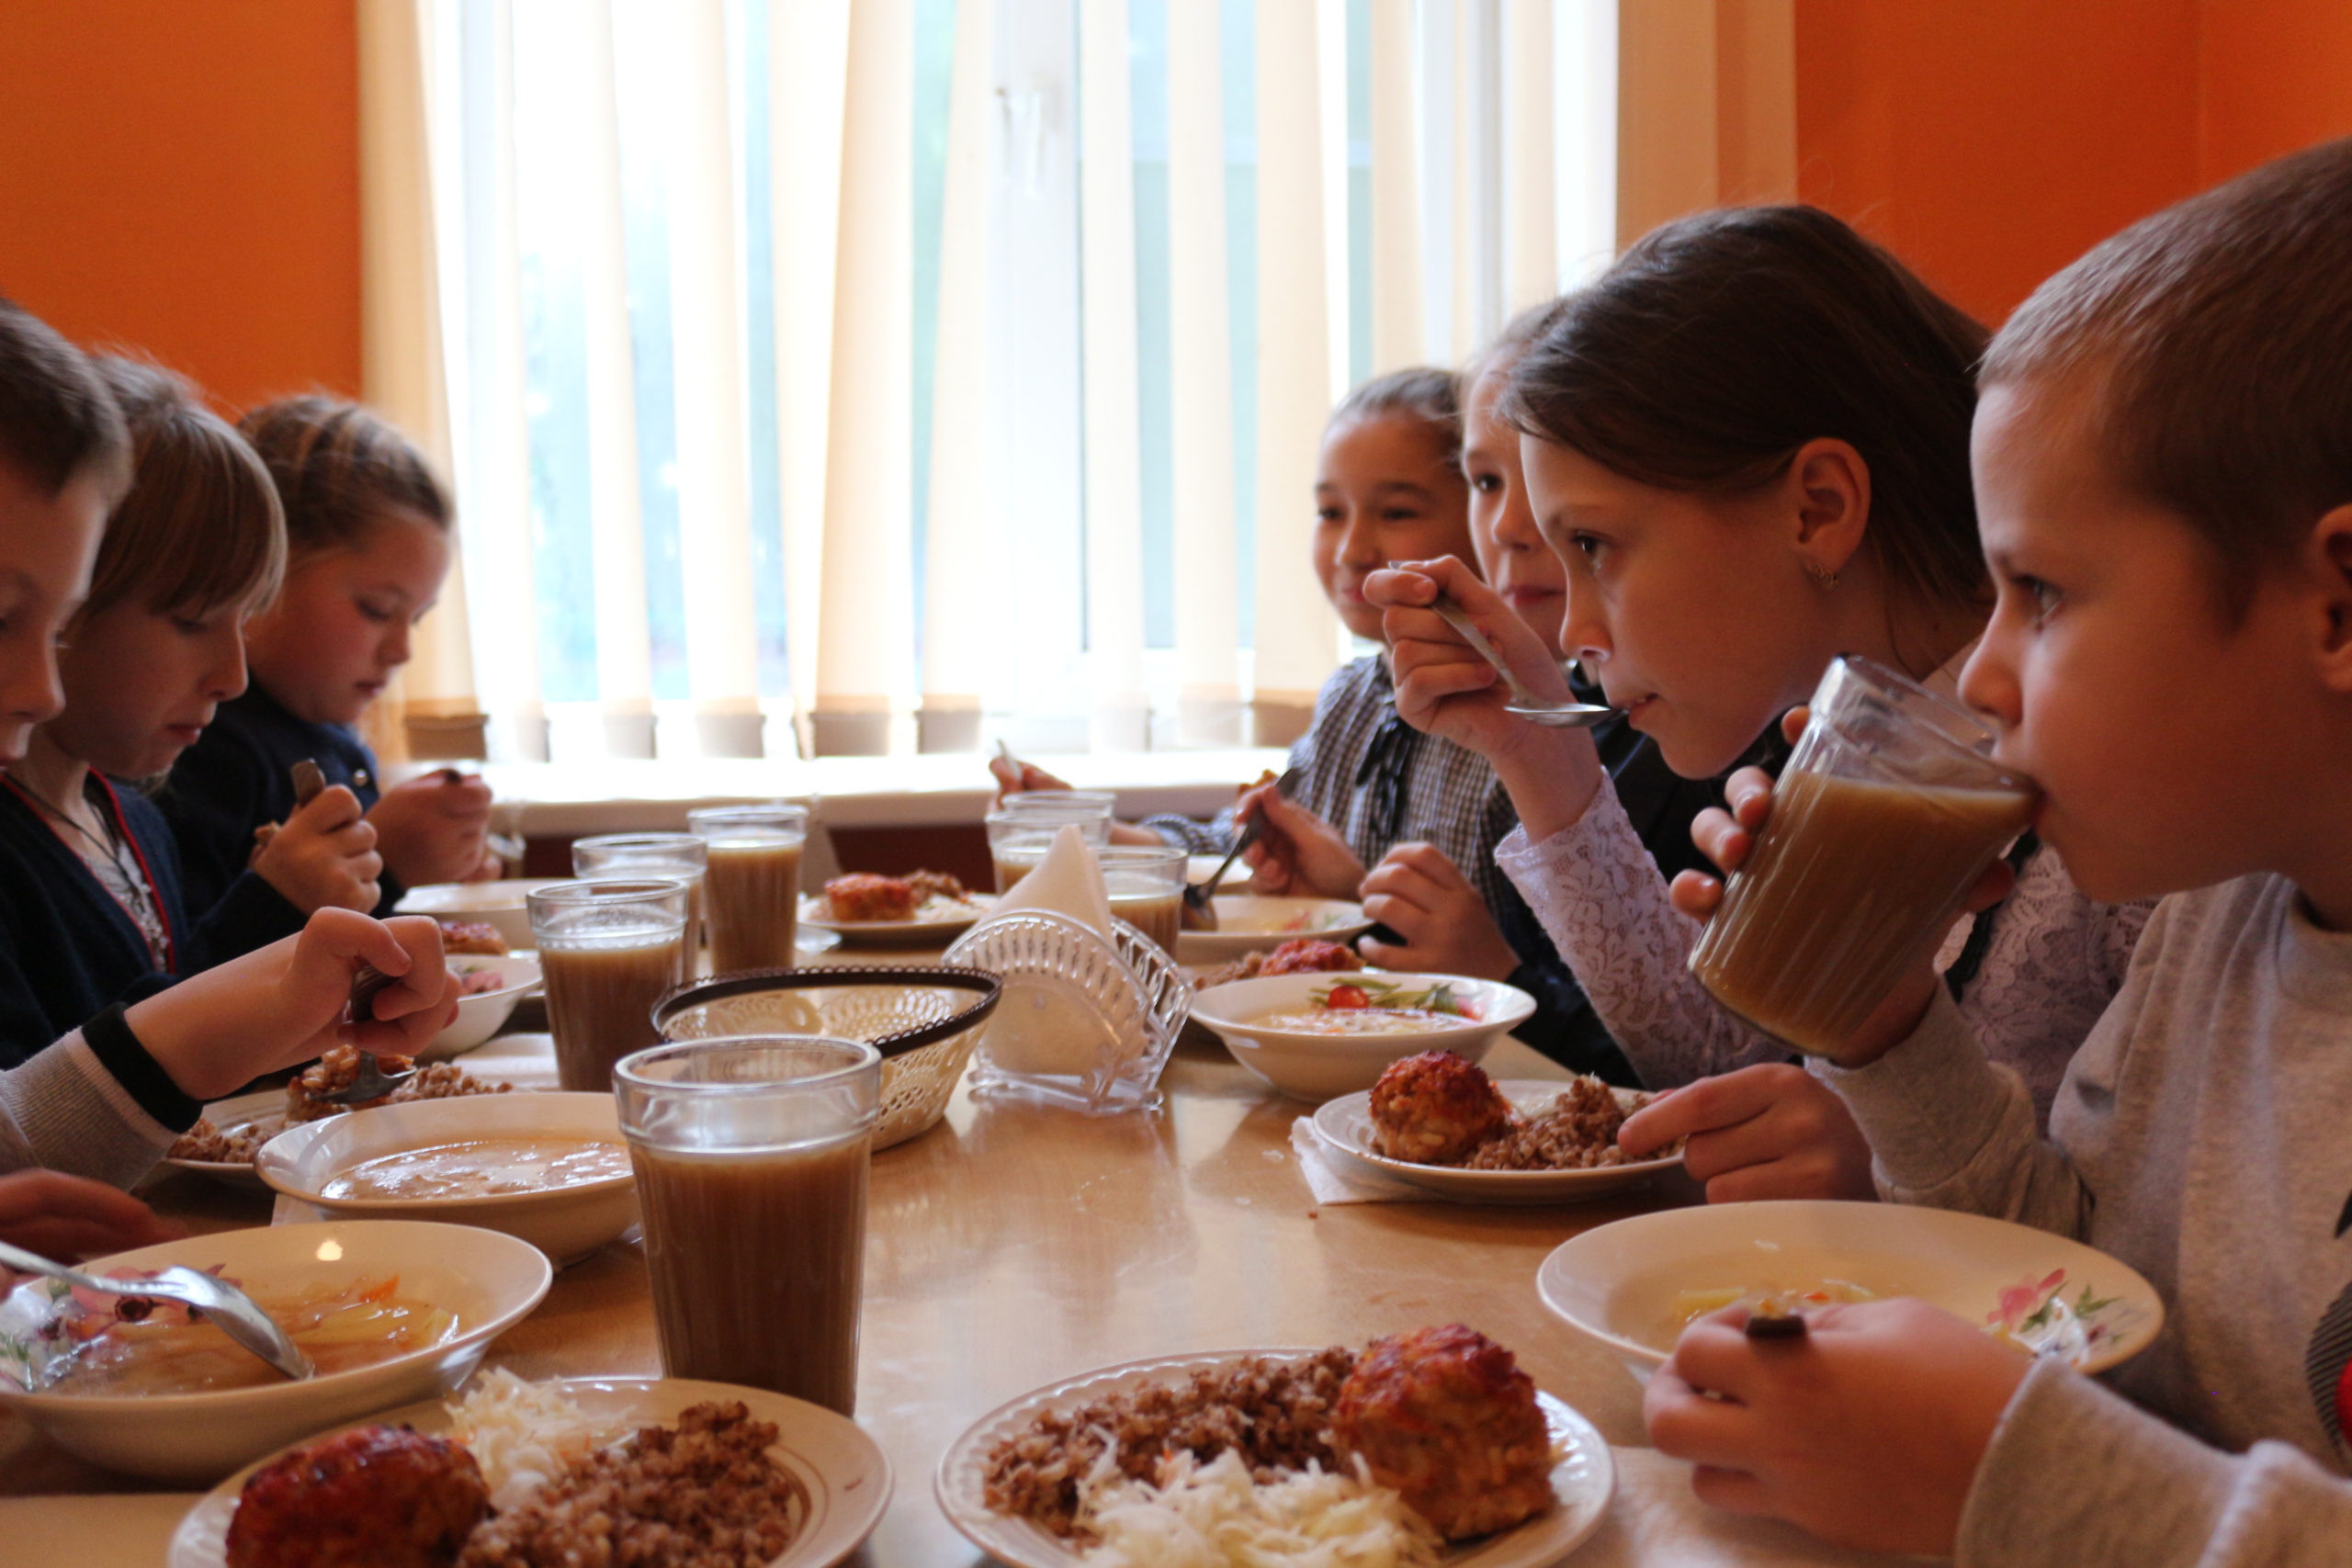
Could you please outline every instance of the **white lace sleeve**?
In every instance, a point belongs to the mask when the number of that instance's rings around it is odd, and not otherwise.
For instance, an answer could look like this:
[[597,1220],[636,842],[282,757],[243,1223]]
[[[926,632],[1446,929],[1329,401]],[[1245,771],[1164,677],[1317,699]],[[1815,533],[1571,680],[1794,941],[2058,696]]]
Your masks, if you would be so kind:
[[1583,987],[1598,1014],[1648,1088],[1665,1088],[1752,1064],[1786,1058],[1785,1049],[1737,1023],[1715,1006],[1685,966],[1700,926],[1671,908],[1666,881],[1612,791],[1603,789],[1578,822],[1535,844],[1518,828],[1498,847],[1495,859],[1515,884]]

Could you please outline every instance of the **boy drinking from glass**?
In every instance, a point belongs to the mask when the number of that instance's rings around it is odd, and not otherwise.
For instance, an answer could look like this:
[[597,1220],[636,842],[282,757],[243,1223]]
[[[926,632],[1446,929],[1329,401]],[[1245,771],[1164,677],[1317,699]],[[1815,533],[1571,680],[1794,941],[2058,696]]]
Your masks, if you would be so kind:
[[[2035,776],[2046,792],[2039,829],[2092,897],[2119,901],[2164,893],[2119,995],[2070,1066],[2042,1141],[2020,1083],[1986,1062],[1932,976],[1916,976],[1826,1076],[1868,1133],[1883,1190],[1902,1200],[2000,1215],[2082,1238],[2148,1275],[2171,1314],[2151,1349],[2098,1385],[1914,1301],[1826,1309],[1798,1339],[1748,1338],[1736,1309],[1694,1324],[1647,1392],[1647,1421],[1659,1448],[1696,1461],[1699,1495],[1729,1508],[1786,1517],[1834,1540],[1883,1549],[1956,1552],[1962,1563],[2352,1562],[2352,141],[2287,158],[2142,222],[2048,281],[1999,333],[1985,359],[1973,453],[1981,531],[1999,601],[1961,691],[2000,731],[1996,760]],[[1752,774],[1697,831],[1719,863],[1736,864],[1765,812],[1770,788]],[[1704,913],[1713,887],[1685,881],[1685,910]]]

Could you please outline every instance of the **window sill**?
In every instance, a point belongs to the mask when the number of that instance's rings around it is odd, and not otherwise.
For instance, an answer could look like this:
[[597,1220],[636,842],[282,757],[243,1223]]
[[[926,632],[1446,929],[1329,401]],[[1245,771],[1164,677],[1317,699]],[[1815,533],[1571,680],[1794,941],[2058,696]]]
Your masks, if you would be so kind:
[[[526,839],[562,839],[604,832],[683,829],[689,808],[782,798],[810,804],[819,823],[850,829],[978,825],[989,806],[994,788],[982,756],[967,752],[896,757],[834,757],[806,761],[768,759],[610,760],[589,762],[481,764],[479,770],[497,798],[493,820],[498,830]],[[1079,787],[1117,791],[1119,816],[1129,819],[1167,811],[1205,818],[1232,802],[1238,787],[1283,765],[1284,752],[1272,748],[1032,757],[1029,761]],[[410,777],[432,771],[435,764],[418,763],[392,771]]]

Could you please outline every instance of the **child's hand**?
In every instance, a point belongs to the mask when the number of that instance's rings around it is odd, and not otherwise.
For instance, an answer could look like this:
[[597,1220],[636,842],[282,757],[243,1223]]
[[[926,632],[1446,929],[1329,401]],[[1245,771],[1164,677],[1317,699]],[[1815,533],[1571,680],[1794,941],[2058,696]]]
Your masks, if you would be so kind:
[[444,768],[386,791],[367,816],[376,831],[385,870],[409,886],[464,880],[480,869],[486,855],[492,793],[480,776]]
[[[135,1034],[186,1093],[200,1100],[220,1098],[257,1076],[309,1059],[339,1041],[381,1055],[414,1055],[457,1015],[457,983],[447,969],[436,923],[427,917],[398,917],[384,922],[339,908],[314,913],[302,932],[188,978],[133,1006],[126,1016]],[[354,975],[364,963],[396,980],[374,996],[369,1020],[345,1020]]]
[[306,915],[328,907],[364,911],[373,908],[381,896],[378,880],[385,865],[378,851],[378,830],[362,816],[358,801],[348,787],[334,784],[295,810],[278,829],[259,845],[251,868]]
[[[62,1263],[177,1239],[187,1234],[184,1228],[155,1214],[146,1204],[110,1185],[48,1169],[28,1169],[0,1177],[0,1240]],[[0,1268],[0,1292],[9,1288],[14,1277],[6,1268]]]
[[1518,966],[1519,959],[1496,925],[1480,893],[1443,852],[1425,842],[1397,844],[1362,882],[1361,894],[1366,916],[1392,930],[1403,939],[1402,946],[1364,939],[1360,948],[1366,960],[1386,968],[1466,976],[1495,980],[1507,979]]
[[997,784],[997,795],[993,806],[1001,809],[1004,794],[1012,792],[1068,790],[1072,787],[1067,782],[1035,765],[1008,756],[999,755],[989,759],[988,767]]
[[1384,609],[1383,629],[1390,648],[1398,711],[1412,726],[1490,757],[1543,733],[1502,712],[1510,695],[1503,678],[1448,623],[1429,608],[1442,589],[1469,617],[1531,692],[1544,698],[1573,700],[1566,679],[1544,642],[1465,563],[1452,557],[1371,573],[1363,584],[1366,600]]
[[1687,1138],[1684,1167],[1692,1178],[1703,1183],[1710,1202],[1790,1199],[1875,1200],[1869,1146],[1852,1117],[1838,1096],[1799,1066],[1774,1063],[1746,1067],[1669,1091],[1627,1119],[1619,1131],[1618,1145],[1631,1160],[1645,1159],[1678,1138]]
[[1234,818],[1237,830],[1255,818],[1264,819],[1258,838],[1243,857],[1252,869],[1252,890],[1264,895],[1288,895],[1349,899],[1356,897],[1365,876],[1365,869],[1340,834],[1316,814],[1285,799],[1272,784],[1246,792],[1238,802]]
[[[1774,781],[1762,769],[1750,767],[1736,771],[1725,783],[1726,808],[1709,807],[1694,818],[1690,830],[1693,843],[1728,874],[1743,865],[1770,814]],[[1928,948],[1928,957],[1904,976],[1852,1038],[1828,1058],[1849,1068],[1871,1063],[1916,1030],[1941,981],[1931,962],[1940,941]],[[1676,875],[1668,893],[1675,908],[1695,919],[1710,919],[1722,900],[1723,882],[1697,871],[1684,871]],[[2015,874],[2004,860],[1990,864],[1963,902],[1960,919],[1999,903],[2014,886]],[[1810,710],[1799,705],[1783,716],[1783,733],[1792,742],[1802,734]]]
[[1659,1450],[1697,1462],[1693,1488],[1700,1499],[1732,1511],[1786,1518],[1832,1543],[1871,1551],[1950,1554],[1970,1486],[1998,1419],[2030,1363],[2024,1353],[1918,1300],[1902,1299],[1826,1308],[1808,1314],[1804,1336],[1755,1340],[1743,1333],[1747,1309],[1735,1306],[1702,1318],[1684,1331],[1672,1356],[1648,1384],[1644,1409],[1649,1435]]

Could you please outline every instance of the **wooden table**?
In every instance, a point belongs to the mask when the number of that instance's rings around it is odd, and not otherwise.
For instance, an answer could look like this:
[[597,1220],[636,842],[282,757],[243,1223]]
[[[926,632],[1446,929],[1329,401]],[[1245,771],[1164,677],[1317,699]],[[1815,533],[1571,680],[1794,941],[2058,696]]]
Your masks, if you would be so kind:
[[[896,1486],[886,1517],[855,1562],[881,1565],[984,1562],[933,1502],[932,1474],[948,1442],[985,1412],[1031,1389],[1109,1363],[1186,1351],[1351,1342],[1424,1324],[1464,1321],[1511,1348],[1539,1385],[1581,1409],[1614,1445],[1643,1444],[1638,1387],[1615,1356],[1550,1317],[1532,1284],[1540,1260],[1565,1237],[1633,1212],[1696,1196],[1689,1182],[1586,1206],[1517,1209],[1424,1202],[1316,1205],[1288,1142],[1300,1103],[1279,1099],[1216,1047],[1182,1045],[1166,1071],[1162,1111],[1103,1118],[956,1095],[943,1126],[874,1158],[857,1417],[889,1456]],[[617,1243],[560,1274],[543,1305],[494,1345],[489,1360],[529,1378],[660,1374],[645,1263],[635,1243]],[[126,1493],[139,1486],[61,1453],[9,1416],[0,1416],[0,1494]],[[269,1201],[175,1174],[152,1188],[153,1201],[200,1229],[267,1223]],[[1562,1077],[1561,1070],[1517,1042],[1504,1041],[1487,1060],[1498,1077]],[[36,1538],[66,1505],[20,1505]],[[146,1506],[160,1541],[175,1514],[161,1496]],[[1608,1561],[1666,1560],[1620,1549]]]

